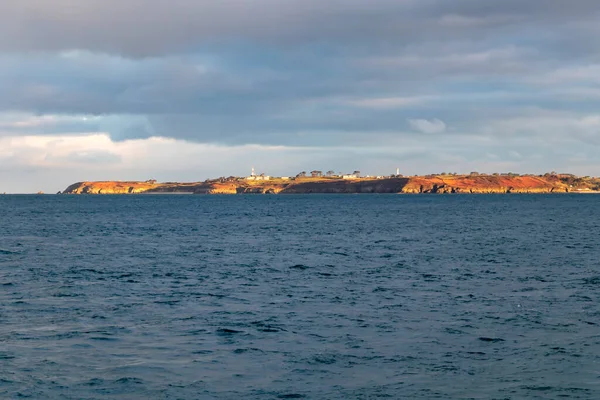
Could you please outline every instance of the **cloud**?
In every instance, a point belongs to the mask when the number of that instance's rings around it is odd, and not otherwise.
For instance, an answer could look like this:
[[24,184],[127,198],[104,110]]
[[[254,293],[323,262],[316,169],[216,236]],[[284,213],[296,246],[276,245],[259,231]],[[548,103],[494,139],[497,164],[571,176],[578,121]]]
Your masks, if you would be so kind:
[[512,150],[508,152],[508,154],[511,158],[518,159],[522,159],[523,157],[519,152]]
[[[568,6],[556,1],[489,0],[485,6],[474,0],[381,1],[367,7],[363,1],[259,0],[251,3],[235,0],[220,2],[176,0],[168,6],[157,0],[90,0],[83,3],[72,0],[27,0],[0,5],[0,55],[0,112],[33,114],[38,118],[56,118],[58,122],[44,121],[37,130],[32,126],[0,127],[4,134],[87,132],[104,131],[117,140],[162,136],[204,143],[332,146],[341,141],[358,146],[368,140],[384,140],[390,132],[407,137],[411,132],[396,132],[408,120],[433,114],[453,128],[450,134],[478,132],[491,118],[518,118],[527,107],[586,112],[600,105],[600,95],[587,101],[582,91],[598,81],[590,51],[563,41],[584,37],[592,43],[596,28],[590,23],[599,11],[593,1],[583,0]],[[442,128],[439,123],[424,130]]]
[[366,23],[374,27],[383,23],[385,28],[400,31],[409,31],[400,24],[392,24],[393,19],[411,8],[417,2],[382,0],[378,7],[366,7],[364,2],[356,0],[333,0],[326,2],[311,0],[293,0],[282,2],[275,0],[259,0],[251,2],[236,0],[227,0],[216,2],[205,0],[175,0],[167,4],[159,0],[88,0],[84,3],[72,0],[59,0],[49,3],[43,0],[26,0],[13,4],[3,4],[0,8],[1,22],[0,38],[11,37],[12,40],[0,40],[0,49],[13,51],[26,50],[58,51],[66,49],[89,49],[95,51],[144,56],[189,52],[199,45],[217,43],[225,41],[256,40],[278,43],[303,42],[317,40],[323,36],[340,37],[350,36],[357,37],[356,24]]
[[[426,101],[429,97],[423,96],[421,97],[394,97],[372,98],[368,98],[352,100],[348,100],[344,102],[345,104],[358,107],[370,109],[393,109],[404,108],[421,104]],[[429,99],[433,98],[431,95]]]
[[529,48],[512,46],[489,48],[475,51],[463,49],[456,49],[445,54],[435,53],[429,53],[421,54],[415,53],[396,56],[375,57],[365,61],[368,66],[382,70],[394,70],[400,68],[420,76],[434,78],[439,75],[448,76],[467,75],[471,77],[478,76],[512,76],[520,74],[529,75],[537,66],[536,56],[537,50]]
[[411,127],[423,133],[430,134],[436,134],[443,133],[446,129],[446,124],[442,121],[438,119],[429,120],[425,119],[409,119],[408,121]]
[[443,38],[458,40],[471,40],[477,34],[491,34],[508,29],[526,32],[526,26],[559,27],[572,21],[593,21],[598,14],[597,3],[593,0],[580,0],[572,4],[557,0],[488,0],[484,4],[476,0],[461,0],[450,2],[443,0],[381,0],[374,4],[367,4],[362,0],[330,0],[325,2],[316,0],[256,0],[251,2],[240,0],[224,0],[217,2],[206,0],[172,0],[168,4],[161,0],[57,0],[50,2],[43,0],[23,0],[16,2],[1,2],[0,10],[0,51],[58,51],[72,49],[81,49],[135,56],[153,56],[194,51],[203,46],[243,41],[261,42],[287,46],[322,41],[334,41],[346,43],[380,43],[391,38],[403,45]]
[[[180,160],[209,176],[236,170],[256,157],[273,161],[269,168],[286,169],[275,160],[289,160],[293,168],[395,169],[400,161],[410,159],[415,173],[453,169],[480,170],[489,168],[560,169],[553,165],[573,154],[587,153],[587,167],[594,170],[589,152],[598,145],[597,111],[600,106],[599,66],[600,14],[596,0],[581,0],[567,4],[562,0],[452,0],[381,0],[369,5],[363,0],[257,0],[253,1],[161,0],[24,0],[0,2],[0,168],[13,171],[3,179],[15,183],[17,171],[35,171],[34,180],[51,170],[64,177],[100,176],[105,172],[134,176],[143,168],[161,173],[146,158],[159,160],[170,180],[191,175]],[[480,154],[496,154],[498,159],[484,158]],[[218,153],[226,164],[210,156]],[[140,154],[134,166],[132,154]]]
[[552,84],[567,83],[571,82],[597,85],[600,84],[600,64],[588,64],[590,65],[567,66],[552,70],[540,76],[536,76],[532,78],[533,82],[545,84]]
[[537,141],[540,147],[573,145],[590,146],[600,146],[600,115],[596,114],[580,115],[565,112],[559,113],[542,112],[538,111],[514,118],[490,121],[484,130],[486,134],[498,137],[503,134],[505,138],[510,137],[519,140],[529,139]]
[[519,16],[507,14],[494,15],[490,16],[472,16],[456,14],[445,14],[438,20],[442,26],[446,26],[454,28],[468,28],[492,26],[499,26],[517,23],[520,18]]
[[50,155],[47,156],[45,160],[55,163],[59,163],[67,165],[71,164],[99,165],[118,165],[121,161],[121,156],[118,155],[109,151],[104,151],[92,149],[88,150],[71,152],[63,156],[57,157]]
[[[0,192],[36,192],[40,190],[50,193],[63,189],[73,182],[84,180],[144,180],[152,178],[162,181],[200,181],[210,177],[235,175],[244,177],[254,165],[259,171],[274,175],[291,175],[303,170],[316,169],[350,171],[358,169],[370,175],[392,173],[398,166],[406,175],[434,173],[448,170],[465,173],[476,170],[480,172],[517,172],[540,173],[555,170],[591,175],[600,174],[600,163],[595,163],[596,153],[593,147],[580,147],[576,141],[564,141],[558,146],[540,146],[539,138],[524,136],[472,141],[468,147],[448,135],[430,135],[415,137],[398,138],[391,135],[383,142],[365,142],[362,147],[348,146],[341,142],[335,147],[315,147],[255,145],[212,145],[160,137],[119,141],[113,141],[107,133],[80,135],[37,135],[10,137],[0,137]],[[597,126],[591,118],[580,123],[586,126]]]

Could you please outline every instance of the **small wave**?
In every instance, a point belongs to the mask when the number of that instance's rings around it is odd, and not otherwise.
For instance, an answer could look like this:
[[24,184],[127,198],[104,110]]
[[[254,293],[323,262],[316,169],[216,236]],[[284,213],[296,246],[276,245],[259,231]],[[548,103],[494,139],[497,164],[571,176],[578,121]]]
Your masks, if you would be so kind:
[[58,298],[65,297],[80,297],[84,295],[80,293],[64,293],[61,292],[53,294],[53,297],[60,297]]
[[180,303],[180,300],[163,300],[159,301],[154,301],[155,304],[174,305]]
[[600,284],[600,276],[597,276],[593,277],[583,278],[583,283],[591,285],[596,285]]
[[18,252],[10,251],[8,250],[0,249],[0,254],[5,255],[12,255],[21,254]]
[[95,336],[97,337],[90,337],[89,340],[102,341],[117,341],[118,339],[110,337],[101,337]]
[[309,268],[308,266],[301,264],[297,264],[295,265],[290,267],[290,269],[292,269],[305,270]]
[[131,384],[129,383],[138,384],[143,384],[143,380],[133,377],[124,377],[115,381],[115,383],[122,384]]
[[320,354],[322,355],[317,355],[313,357],[312,356],[311,363],[318,364],[323,364],[328,365],[336,363],[337,361],[336,357],[332,355]]
[[89,386],[95,386],[100,385],[104,383],[104,380],[99,378],[93,378],[88,381],[84,383],[84,385]]
[[498,343],[496,342],[501,342],[505,341],[504,339],[500,338],[482,337],[477,338],[481,341],[487,342]]
[[449,334],[464,334],[465,332],[461,330],[452,328],[445,328],[445,330],[444,331]]
[[236,334],[245,333],[242,331],[226,328],[221,328],[217,330],[217,334],[223,336],[235,335]]
[[249,352],[256,352],[263,353],[263,351],[257,348],[238,348],[232,351],[236,354],[241,354]]
[[256,326],[258,330],[262,332],[273,333],[282,331],[286,331],[285,329],[279,326],[271,324],[261,321],[257,321],[250,323],[255,326]]
[[539,391],[554,391],[555,389],[554,387],[550,386],[525,386],[527,387],[523,387],[528,390]]

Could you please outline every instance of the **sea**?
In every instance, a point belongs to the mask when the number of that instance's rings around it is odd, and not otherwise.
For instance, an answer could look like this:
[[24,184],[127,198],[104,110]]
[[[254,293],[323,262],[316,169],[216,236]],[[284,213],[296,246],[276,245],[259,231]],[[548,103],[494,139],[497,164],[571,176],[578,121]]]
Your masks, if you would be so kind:
[[137,195],[114,196],[0,195],[0,398],[69,399],[600,399],[600,197],[593,195],[310,195],[217,196]]

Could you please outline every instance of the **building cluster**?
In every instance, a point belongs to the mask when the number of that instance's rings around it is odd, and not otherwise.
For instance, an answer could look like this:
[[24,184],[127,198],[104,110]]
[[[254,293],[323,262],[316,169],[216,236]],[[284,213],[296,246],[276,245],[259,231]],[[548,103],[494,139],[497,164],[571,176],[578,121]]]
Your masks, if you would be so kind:
[[[336,172],[332,170],[325,172],[318,170],[314,170],[307,173],[306,171],[302,171],[291,178],[286,176],[277,178],[283,180],[307,178],[308,177],[315,178],[319,178],[323,177],[332,178],[344,179],[348,180],[353,179],[358,179],[362,177],[361,172],[362,171],[356,170],[351,173]],[[273,178],[263,173],[257,175],[253,166],[252,168],[251,174],[244,179],[251,181],[267,181]],[[397,168],[396,173],[388,176],[374,176],[366,175],[365,178],[371,178],[380,179],[402,177],[402,176]]]
[[[353,173],[349,174],[340,173],[336,173],[332,170],[326,172],[325,175],[322,171],[316,170],[310,171],[310,177],[314,178],[323,177],[335,178],[352,179],[360,178],[361,176],[360,171],[354,171]],[[308,176],[306,171],[302,171],[295,176],[295,178],[304,178]]]

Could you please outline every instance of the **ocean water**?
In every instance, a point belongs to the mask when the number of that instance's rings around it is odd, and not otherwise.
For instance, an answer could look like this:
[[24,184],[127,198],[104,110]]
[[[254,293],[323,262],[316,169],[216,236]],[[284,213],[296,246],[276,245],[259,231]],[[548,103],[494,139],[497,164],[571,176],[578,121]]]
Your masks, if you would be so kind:
[[291,399],[419,399],[600,399],[600,197],[591,195],[338,195],[206,196],[142,195],[130,196],[0,196],[0,398],[89,399]]

